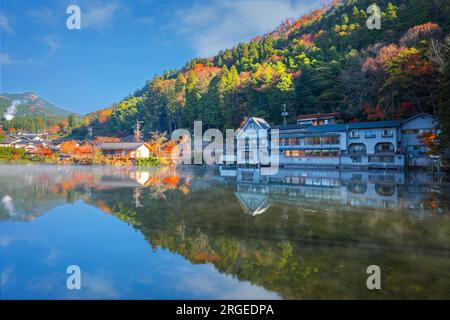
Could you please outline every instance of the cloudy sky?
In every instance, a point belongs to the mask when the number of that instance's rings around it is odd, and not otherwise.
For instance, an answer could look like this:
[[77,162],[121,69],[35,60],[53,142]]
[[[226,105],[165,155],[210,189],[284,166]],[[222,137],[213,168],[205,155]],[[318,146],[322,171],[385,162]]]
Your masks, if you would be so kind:
[[[46,0],[39,1],[26,0],[2,0],[0,11],[1,46],[0,51],[1,75],[1,92],[18,92],[33,91],[57,105],[79,113],[84,113],[105,107],[142,87],[146,80],[165,70],[182,67],[189,59],[197,56],[206,57],[214,55],[221,49],[227,48],[272,30],[286,18],[295,18],[321,5],[324,0],[229,0],[211,1],[189,0]],[[66,10],[70,4],[80,5],[81,13],[81,30],[69,30],[66,26],[67,15]]]

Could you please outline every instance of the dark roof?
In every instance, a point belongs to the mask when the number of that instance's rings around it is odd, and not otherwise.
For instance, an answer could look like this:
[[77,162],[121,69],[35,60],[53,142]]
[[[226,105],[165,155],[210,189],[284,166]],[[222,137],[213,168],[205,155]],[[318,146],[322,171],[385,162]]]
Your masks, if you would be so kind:
[[281,125],[273,126],[270,128],[275,129],[279,129],[280,131],[285,130],[286,130],[305,129],[312,125],[309,124],[292,124],[288,125]]
[[305,132],[333,132],[346,131],[348,127],[348,125],[346,124],[331,124],[329,125],[325,125],[311,126],[306,129],[305,128]]
[[331,119],[336,117],[340,114],[338,113],[328,113],[324,114],[320,113],[314,113],[316,114],[311,114],[301,115],[297,117],[297,120],[302,120],[319,119]]
[[398,127],[401,125],[402,121],[398,120],[388,120],[384,121],[368,122],[352,123],[348,123],[349,129],[356,129],[375,128],[383,128],[394,127]]
[[97,146],[99,149],[104,150],[134,150],[145,144],[144,142],[132,142],[134,143],[128,142],[119,142],[117,143],[102,143]]
[[385,120],[387,121],[363,122],[357,123],[339,124],[323,125],[315,126],[311,126],[306,129],[305,128],[305,132],[334,132],[350,130],[355,129],[361,129],[382,128],[386,128],[399,127],[402,122],[398,120]]
[[16,139],[18,140],[14,140],[10,143],[14,144],[21,145],[40,145],[44,142],[40,141],[37,141],[25,139]]

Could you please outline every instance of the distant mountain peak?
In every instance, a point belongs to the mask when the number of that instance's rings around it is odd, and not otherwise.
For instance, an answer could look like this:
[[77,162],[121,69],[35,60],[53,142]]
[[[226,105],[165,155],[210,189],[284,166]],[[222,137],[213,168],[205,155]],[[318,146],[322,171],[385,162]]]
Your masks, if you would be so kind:
[[66,117],[73,112],[62,108],[41,97],[37,93],[29,91],[31,92],[15,93],[0,93],[0,115],[3,120],[11,120],[16,117],[36,117],[40,116],[49,117]]

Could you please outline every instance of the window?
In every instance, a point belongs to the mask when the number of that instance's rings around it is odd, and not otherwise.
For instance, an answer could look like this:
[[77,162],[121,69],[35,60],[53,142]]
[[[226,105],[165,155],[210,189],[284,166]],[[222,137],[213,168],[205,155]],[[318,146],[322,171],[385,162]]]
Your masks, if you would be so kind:
[[393,196],[395,193],[395,185],[379,184],[375,184],[375,190],[378,195],[383,196]]
[[349,183],[348,188],[349,191],[355,194],[365,194],[367,190],[367,184],[363,183],[359,183],[351,182],[353,183]]
[[394,163],[394,156],[370,156],[369,158],[369,162],[376,163]]
[[324,144],[335,145],[340,143],[340,137],[336,136],[331,136],[327,137],[322,137],[322,144]]
[[351,158],[353,163],[361,163],[362,161],[362,157],[360,156],[352,156]]
[[297,138],[289,138],[288,140],[288,144],[291,145],[299,145],[300,143],[299,144],[299,139]]
[[350,144],[349,148],[348,150],[349,154],[365,154],[367,153],[367,149],[365,145],[366,144],[361,143],[357,143],[355,144]]
[[308,145],[319,145],[321,144],[321,140],[320,137],[306,137],[305,140],[305,144]]
[[402,130],[402,133],[405,134],[419,134],[419,130],[417,129],[408,129],[406,130]]
[[349,137],[351,139],[358,139],[360,136],[358,131],[353,131],[355,130],[351,131],[350,130]]
[[394,153],[394,147],[392,143],[378,143],[375,147],[375,153]]
[[365,132],[365,138],[375,138],[376,136],[376,132],[372,130],[369,130]]
[[288,150],[285,152],[285,156],[288,157],[304,157],[305,155],[305,151],[303,150]]
[[331,150],[330,152],[329,150],[329,156],[332,157],[338,157],[339,155],[339,151],[335,150]]
[[384,129],[383,132],[382,137],[393,137],[394,134],[392,129]]

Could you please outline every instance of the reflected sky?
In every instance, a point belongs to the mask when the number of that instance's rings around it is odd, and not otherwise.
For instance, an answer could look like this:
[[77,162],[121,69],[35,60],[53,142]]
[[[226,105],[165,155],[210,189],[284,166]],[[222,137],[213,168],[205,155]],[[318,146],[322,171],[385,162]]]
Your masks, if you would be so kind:
[[[280,295],[245,281],[240,281],[232,276],[218,272],[212,264],[193,265],[182,256],[160,248],[152,250],[141,234],[130,226],[113,217],[106,215],[96,208],[78,201],[71,205],[67,205],[51,210],[37,220],[29,223],[3,222],[0,240],[2,262],[1,273],[1,289],[2,299],[76,299],[81,298],[100,299],[239,299],[244,296],[253,299],[277,299]],[[74,264],[80,266],[82,273],[82,290],[67,290],[66,285],[67,276],[65,272],[67,266]]]
[[[274,176],[263,176],[255,169],[224,170],[217,168],[153,168],[147,169],[87,167],[26,166],[0,166],[0,293],[2,299],[298,299],[317,299],[450,298],[450,228],[448,182],[445,176],[434,177],[424,173],[384,172],[349,172],[282,169]],[[374,292],[366,289],[366,267],[372,264],[379,264],[384,274],[382,291]],[[66,289],[66,267],[74,264],[80,266],[82,273],[82,290]]]

